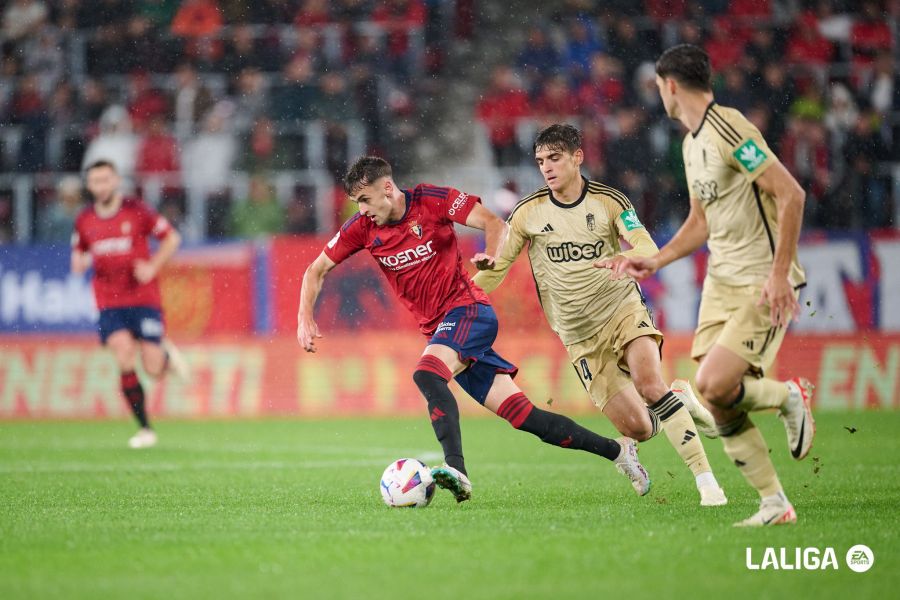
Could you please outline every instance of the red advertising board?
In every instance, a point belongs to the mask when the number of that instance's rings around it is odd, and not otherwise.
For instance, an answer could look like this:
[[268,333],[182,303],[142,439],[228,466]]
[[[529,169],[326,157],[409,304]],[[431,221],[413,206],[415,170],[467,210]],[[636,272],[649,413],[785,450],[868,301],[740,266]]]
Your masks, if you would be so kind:
[[[294,415],[309,416],[423,414],[424,406],[410,376],[426,341],[411,328],[403,332],[365,332],[357,335],[324,331],[317,354],[302,353],[293,337],[259,338],[250,337],[218,338],[183,344],[183,350],[192,364],[194,376],[189,384],[172,379],[156,385],[148,383],[150,410],[159,415],[183,417]],[[127,415],[111,355],[89,337],[68,338],[0,337],[0,418],[88,418]],[[815,404],[820,410],[900,409],[900,335],[874,335],[862,336],[787,337],[773,375],[783,377],[805,375],[817,384]],[[496,349],[520,366],[519,384],[535,403],[571,413],[594,411],[557,340],[552,334],[501,334]],[[694,366],[689,357],[689,336],[667,336],[664,352],[665,378],[693,375]],[[455,387],[462,409],[474,415],[484,411]]]
[[[317,321],[322,329],[331,331],[386,330],[416,331],[416,322],[396,299],[374,260],[365,252],[360,252],[343,263],[328,275],[317,305]],[[275,332],[292,334],[296,331],[299,294],[303,274],[306,268],[319,255],[329,238],[293,238],[281,237],[273,240],[270,249]],[[527,258],[523,257],[513,267],[504,282],[490,297],[500,316],[501,330],[529,332],[537,327],[550,331],[543,318]],[[460,249],[466,265],[470,266],[467,259],[480,250],[477,237],[460,237]]]
[[167,329],[170,334],[180,339],[192,339],[207,335],[226,333],[237,333],[246,334],[254,330],[254,289],[253,272],[254,248],[249,244],[230,244],[216,247],[209,246],[180,251],[165,268],[160,278],[160,282]]

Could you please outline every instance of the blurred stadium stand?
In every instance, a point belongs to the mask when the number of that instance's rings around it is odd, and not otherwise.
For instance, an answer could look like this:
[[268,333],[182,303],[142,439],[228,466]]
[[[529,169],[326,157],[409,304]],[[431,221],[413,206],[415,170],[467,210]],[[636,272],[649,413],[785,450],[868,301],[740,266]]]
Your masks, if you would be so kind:
[[99,0],[9,0],[3,5],[0,68],[0,242],[56,241],[68,213],[59,201],[58,182],[99,155],[114,155],[130,186],[167,214],[193,241],[247,236],[231,227],[234,208],[249,198],[250,180],[267,185],[286,216],[281,226],[255,233],[328,232],[349,210],[335,184],[350,157],[369,151],[389,156],[400,174],[450,182],[480,194],[499,212],[542,182],[528,157],[536,128],[553,120],[575,121],[585,130],[587,172],[626,191],[657,235],[667,236],[688,208],[679,154],[681,131],[662,114],[654,86],[652,62],[665,46],[687,41],[707,47],[715,66],[717,100],[745,111],[809,192],[807,227],[863,230],[896,226],[900,185],[900,85],[896,73],[897,3],[874,0],[675,0],[478,3],[467,0],[263,0],[251,3],[225,0]]

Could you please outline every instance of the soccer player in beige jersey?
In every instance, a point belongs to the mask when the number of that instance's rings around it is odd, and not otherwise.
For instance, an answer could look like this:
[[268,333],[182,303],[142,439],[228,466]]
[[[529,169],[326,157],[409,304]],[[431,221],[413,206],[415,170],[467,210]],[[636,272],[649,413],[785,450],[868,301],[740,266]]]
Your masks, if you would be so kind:
[[[615,265],[629,255],[650,256],[658,251],[627,197],[613,188],[583,178],[580,169],[583,157],[581,133],[573,126],[556,124],[539,132],[534,145],[535,159],[548,186],[521,200],[508,219],[508,238],[493,269],[480,271],[473,280],[489,294],[498,286],[526,244],[542,307],[553,330],[559,335],[580,378],[594,403],[603,411],[621,433],[640,441],[650,439],[662,427],[671,443],[694,474],[703,506],[723,505],[727,501],[710,468],[690,410],[705,415],[709,427],[714,427],[711,415],[694,399],[666,386],[661,378],[660,351],[663,334],[656,328],[636,282],[629,277],[618,277],[613,270],[595,267]],[[622,253],[619,238],[624,237],[633,248]]]
[[700,363],[695,384],[710,405],[726,452],[761,497],[760,510],[737,526],[760,526],[796,522],[796,514],[779,481],[763,437],[748,416],[748,412],[776,408],[786,428],[791,455],[798,461],[808,455],[815,432],[810,408],[812,385],[802,377],[782,382],[765,377],[782,342],[788,324],[799,312],[798,291],[804,284],[804,273],[797,261],[797,247],[803,212],[804,192],[768,146],[758,130],[739,111],[717,105],[711,92],[709,58],[701,48],[685,44],[668,49],[657,62],[657,84],[668,116],[682,122],[688,130],[683,143],[683,154],[690,193],[690,213],[673,239],[652,257],[631,257],[618,269],[640,280],[707,243],[710,253],[691,356]]

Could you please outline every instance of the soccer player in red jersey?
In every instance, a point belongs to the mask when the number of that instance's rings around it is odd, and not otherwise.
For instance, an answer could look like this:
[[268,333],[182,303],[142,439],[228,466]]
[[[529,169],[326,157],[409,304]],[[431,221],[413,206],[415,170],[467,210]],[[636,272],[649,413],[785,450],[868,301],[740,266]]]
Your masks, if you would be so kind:
[[314,316],[314,307],[327,273],[350,255],[365,249],[373,256],[403,305],[418,319],[420,330],[429,340],[412,378],[426,400],[435,434],[443,449],[446,463],[432,470],[436,483],[452,492],[458,502],[469,499],[472,487],[464,464],[457,402],[447,384],[452,377],[479,403],[508,421],[515,428],[532,433],[548,444],[591,452],[613,461],[641,496],[648,492],[651,480],[637,458],[635,442],[629,438],[609,439],[581,427],[567,417],[535,407],[512,380],[518,369],[491,349],[498,330],[497,318],[486,294],[473,283],[463,265],[454,229],[455,222],[485,231],[486,249],[470,260],[478,269],[491,269],[506,236],[506,223],[482,206],[479,198],[451,188],[423,185],[401,190],[393,180],[391,165],[379,157],[362,157],[350,168],[344,179],[345,190],[360,211],[346,222],[304,273],[298,315],[298,342],[308,352],[316,351],[315,338],[321,337]]
[[[92,206],[85,208],[76,219],[72,243],[71,270],[79,275],[94,266],[93,286],[97,306],[100,312],[98,325],[101,342],[112,351],[120,370],[122,391],[141,429],[129,440],[131,448],[142,448],[156,445],[157,438],[147,419],[143,389],[135,372],[138,351],[147,374],[155,378],[161,377],[169,370],[186,377],[186,365],[175,347],[167,340],[163,340],[164,329],[159,286],[155,276],[180,245],[181,237],[168,221],[136,198],[124,198],[119,190],[120,180],[113,163],[101,159],[86,168],[86,185],[93,198]],[[148,242],[150,235],[160,240],[159,249],[151,255]]]

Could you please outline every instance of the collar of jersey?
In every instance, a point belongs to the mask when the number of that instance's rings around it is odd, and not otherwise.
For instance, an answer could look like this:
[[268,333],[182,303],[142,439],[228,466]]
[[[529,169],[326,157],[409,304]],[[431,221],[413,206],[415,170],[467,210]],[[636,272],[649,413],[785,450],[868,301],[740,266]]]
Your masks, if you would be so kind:
[[704,112],[703,117],[701,121],[696,130],[691,133],[694,138],[698,135],[706,121],[708,114],[715,104],[714,100],[709,103]]
[[548,187],[549,197],[552,203],[560,208],[569,209],[577,207],[585,198],[588,190],[588,181],[586,177],[582,176],[583,184],[583,188],[580,197],[574,202],[570,204],[562,203],[555,198],[551,190]]
[[405,209],[404,213],[401,218],[395,221],[390,221],[385,224],[388,226],[395,225],[403,222],[407,216],[409,212],[412,198],[410,192],[407,190],[403,190],[405,198]]
[[123,196],[122,200],[117,210],[108,216],[104,216],[100,214],[96,207],[96,204],[92,203],[91,207],[95,215],[101,220],[106,221],[111,219],[117,216],[123,209],[126,198]]

